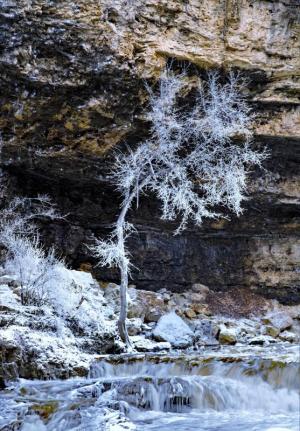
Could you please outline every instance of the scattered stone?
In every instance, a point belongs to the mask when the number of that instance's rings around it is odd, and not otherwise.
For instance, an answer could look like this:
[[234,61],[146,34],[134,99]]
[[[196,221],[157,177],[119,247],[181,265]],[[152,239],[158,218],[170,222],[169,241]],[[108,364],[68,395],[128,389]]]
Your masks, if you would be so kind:
[[193,303],[192,305],[191,303],[191,309],[197,314],[202,314],[207,316],[211,315],[211,313],[208,306],[204,304],[197,304]]
[[275,338],[279,335],[280,331],[279,329],[271,325],[266,325],[263,329],[263,333]]
[[152,323],[148,323],[148,324],[143,323],[141,327],[142,331],[146,331],[147,332],[152,330],[155,325],[155,324],[153,321]]
[[93,265],[89,262],[82,262],[79,267],[79,270],[85,272],[91,273],[93,269]]
[[283,341],[287,341],[293,343],[293,342],[297,342],[299,341],[299,337],[294,333],[286,330],[279,334],[279,339]]
[[203,303],[205,300],[205,295],[204,295],[200,293],[194,292],[190,292],[190,293],[187,298],[187,300],[191,303]]
[[120,294],[119,287],[117,284],[113,283],[109,283],[103,290],[103,294],[106,299],[116,305],[119,305],[120,301],[120,297],[119,299]]
[[295,319],[300,320],[300,305],[293,305],[289,306],[285,306],[284,308],[284,311],[293,319]]
[[146,323],[153,322],[157,322],[161,316],[165,314],[167,310],[167,305],[164,300],[163,296],[157,293],[148,291],[140,291],[133,288],[129,288],[128,291],[130,300],[128,306],[128,318],[141,317]]
[[275,343],[276,341],[273,337],[266,335],[259,335],[257,336],[252,338],[248,340],[249,345],[261,345]]
[[186,306],[188,301],[187,300],[186,296],[182,294],[176,293],[175,292],[172,296],[171,301],[171,305],[172,307],[177,306],[180,308],[182,308]]
[[[67,279],[71,282],[63,286],[64,308],[61,313],[57,307],[45,307],[25,306],[21,304],[18,288],[13,287],[11,282],[8,278],[0,276],[0,291],[0,360],[5,378],[9,380],[18,376],[26,378],[64,378],[87,374],[91,360],[99,354],[126,352],[126,346],[117,338],[116,325],[119,309],[119,286],[109,282],[101,289],[89,272],[66,270]],[[128,331],[135,350],[142,352],[158,352],[172,349],[183,349],[193,347],[198,350],[203,346],[209,346],[221,344],[233,345],[239,343],[254,345],[261,345],[284,341],[293,343],[298,341],[296,333],[300,321],[291,319],[298,317],[298,309],[277,305],[277,309],[264,317],[265,326],[261,327],[261,321],[257,319],[236,319],[217,315],[211,316],[209,305],[202,301],[203,297],[208,291],[205,285],[195,285],[194,290],[181,293],[173,293],[162,289],[159,293],[137,290],[131,285],[128,294],[129,311],[127,322]],[[293,324],[293,332],[285,330]]]
[[218,340],[220,343],[221,344],[227,344],[232,345],[236,344],[237,340],[238,331],[234,328],[227,328],[223,323],[220,327],[220,331],[218,336]]
[[170,343],[174,348],[182,348],[190,346],[192,344],[194,335],[192,331],[188,325],[174,312],[170,312],[160,318],[153,332],[154,338],[159,341],[166,341]]
[[270,324],[279,330],[280,332],[291,327],[293,325],[293,321],[291,317],[286,313],[283,311],[274,311],[265,316],[262,320],[263,323],[268,325]]
[[145,318],[145,322],[149,323],[150,322],[158,322],[158,321],[163,314],[163,311],[158,309],[152,308],[146,313]]
[[134,336],[140,334],[142,330],[143,321],[139,318],[133,318],[127,320],[127,325],[128,333],[130,336]]
[[133,336],[132,338],[131,336],[131,341],[135,349],[140,352],[156,352],[160,351],[169,350],[171,349],[171,344],[168,342],[155,342],[149,339],[145,338],[141,336]]
[[18,312],[19,309],[21,304],[20,301],[20,297],[14,292],[14,288],[9,287],[7,284],[2,284],[4,285],[0,285],[0,311],[5,311]]
[[214,324],[210,321],[206,319],[197,322],[195,326],[195,343],[199,346],[209,346],[218,345],[219,343],[216,337],[218,330],[216,332],[216,325]]
[[139,301],[130,299],[132,300],[128,303],[128,310],[127,317],[131,319],[132,318],[140,318],[143,320],[144,320],[145,314],[145,308],[143,304]]
[[194,319],[196,317],[196,313],[192,308],[188,308],[190,309],[185,310],[185,316],[190,319]]
[[184,318],[184,310],[181,308],[177,307],[173,310],[179,317]]
[[192,285],[192,291],[199,293],[204,296],[208,295],[209,289],[208,287],[204,285],[199,283],[196,283]]
[[248,341],[249,345],[264,345],[266,341],[266,339],[263,335],[259,335],[249,339]]

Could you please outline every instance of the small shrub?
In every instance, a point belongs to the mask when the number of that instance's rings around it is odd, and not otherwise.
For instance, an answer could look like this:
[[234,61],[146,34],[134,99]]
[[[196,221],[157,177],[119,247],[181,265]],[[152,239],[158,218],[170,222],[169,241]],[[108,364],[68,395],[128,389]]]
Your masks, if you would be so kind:
[[34,199],[22,198],[16,197],[6,206],[2,209],[0,225],[0,241],[7,251],[4,268],[8,273],[13,275],[17,278],[21,285],[21,301],[23,305],[42,305],[49,301],[49,292],[51,287],[59,278],[59,268],[64,266],[64,262],[56,257],[53,247],[48,251],[43,247],[38,234],[38,230],[34,223],[36,219],[44,217],[53,219],[60,217],[56,211],[50,200],[47,196],[40,196]]
[[54,249],[53,248],[48,251],[45,250],[36,233],[32,238],[20,235],[16,235],[10,238],[7,258],[5,262],[4,267],[7,273],[15,275],[21,284],[21,301],[23,305],[35,305],[40,306],[49,302],[49,284],[55,284],[59,278],[57,269],[64,263],[55,257]]

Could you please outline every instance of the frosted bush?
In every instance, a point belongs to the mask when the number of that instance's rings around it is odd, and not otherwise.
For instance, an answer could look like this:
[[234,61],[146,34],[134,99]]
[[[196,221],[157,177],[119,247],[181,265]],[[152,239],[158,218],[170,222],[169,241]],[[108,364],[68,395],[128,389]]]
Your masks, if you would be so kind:
[[43,307],[44,312],[56,316],[58,329],[63,334],[67,325],[86,334],[96,334],[99,328],[109,328],[105,321],[112,312],[109,306],[104,307],[104,299],[91,274],[68,269],[63,259],[58,258],[54,248],[45,249],[40,239],[35,221],[41,218],[55,219],[61,217],[56,211],[48,197],[40,196],[34,199],[22,198],[15,198],[6,205],[1,211],[0,230],[0,241],[6,249],[6,258],[4,264],[5,271],[16,279],[21,284],[21,305],[31,305]]
[[[29,235],[34,233],[37,231],[35,221],[39,219],[46,219],[54,220],[62,217],[57,211],[50,198],[46,195],[40,195],[35,198],[16,197],[7,203],[4,202],[1,210],[0,225],[0,240],[5,247],[9,248],[11,239],[16,235]],[[2,200],[4,200],[5,193],[3,193]]]
[[49,287],[54,286],[59,278],[58,268],[64,265],[63,262],[56,258],[53,249],[49,251],[45,251],[37,235],[32,238],[18,235],[14,235],[9,242],[8,256],[4,264],[4,268],[6,272],[15,276],[21,284],[21,298],[22,304],[31,305],[41,305],[49,302]]
[[59,268],[64,267],[64,262],[56,257],[54,249],[46,250],[43,246],[39,237],[37,228],[33,222],[38,218],[46,217],[52,219],[60,217],[56,211],[50,200],[47,196],[40,196],[34,199],[22,198],[16,197],[6,206],[1,210],[0,233],[0,241],[6,249],[6,259],[4,263],[4,267],[7,272],[17,278],[21,285],[21,298],[22,304],[33,305],[40,305],[49,302],[49,288],[55,285],[59,277]]

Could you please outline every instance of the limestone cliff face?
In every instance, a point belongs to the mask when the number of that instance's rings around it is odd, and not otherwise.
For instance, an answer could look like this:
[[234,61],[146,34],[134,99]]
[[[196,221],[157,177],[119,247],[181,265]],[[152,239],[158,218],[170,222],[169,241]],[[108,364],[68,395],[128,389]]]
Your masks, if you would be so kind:
[[[144,201],[138,214],[131,213],[139,229],[139,234],[131,239],[131,249],[140,271],[134,274],[134,281],[138,287],[153,289],[165,287],[175,290],[187,289],[192,283],[201,282],[217,290],[245,286],[288,303],[300,300],[299,199],[300,82],[300,8],[298,0],[115,0],[1,0],[0,5],[0,125],[3,144],[2,165],[12,176],[16,192],[47,192],[53,195],[64,211],[70,213],[66,224],[45,226],[48,241],[54,240],[76,267],[86,261],[92,261],[84,244],[94,234],[104,234],[117,213],[118,197],[108,186],[105,175],[111,149],[125,143],[133,145],[147,135],[145,79],[154,84],[168,60],[174,59],[177,66],[190,64],[189,71],[190,79],[208,69],[215,68],[226,74],[231,67],[240,70],[248,79],[247,97],[257,115],[254,128],[257,145],[267,145],[272,155],[266,165],[267,171],[254,173],[251,183],[251,199],[247,202],[245,214],[238,219],[206,224],[201,229],[189,228],[180,238],[172,235],[173,226],[161,223],[156,203],[149,198]],[[101,279],[117,279],[117,272],[101,269],[98,274]]]

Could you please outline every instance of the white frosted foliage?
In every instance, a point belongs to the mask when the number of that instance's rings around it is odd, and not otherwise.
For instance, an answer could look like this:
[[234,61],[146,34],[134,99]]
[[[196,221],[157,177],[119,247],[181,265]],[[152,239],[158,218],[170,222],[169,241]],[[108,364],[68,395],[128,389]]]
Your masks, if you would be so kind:
[[[242,86],[237,78],[231,73],[227,83],[221,84],[217,74],[209,74],[207,83],[198,82],[193,107],[181,109],[179,101],[183,98],[186,83],[185,74],[177,76],[167,69],[162,75],[159,84],[159,91],[155,92],[147,86],[150,99],[150,110],[148,116],[151,123],[150,137],[135,149],[129,149],[126,153],[116,155],[115,162],[112,168],[112,180],[122,196],[121,213],[108,240],[97,240],[93,250],[101,265],[116,266],[120,268],[121,276],[121,296],[125,302],[130,264],[129,253],[125,246],[125,242],[133,227],[126,222],[126,215],[135,200],[137,208],[140,194],[149,192],[158,198],[161,203],[161,219],[179,222],[175,233],[179,233],[187,227],[188,221],[200,226],[204,219],[212,219],[224,217],[224,211],[228,210],[239,216],[242,212],[242,202],[246,197],[248,175],[254,165],[260,165],[266,154],[255,150],[251,147],[250,111],[241,94]],[[124,329],[126,314],[126,305],[122,305],[120,320]]]

